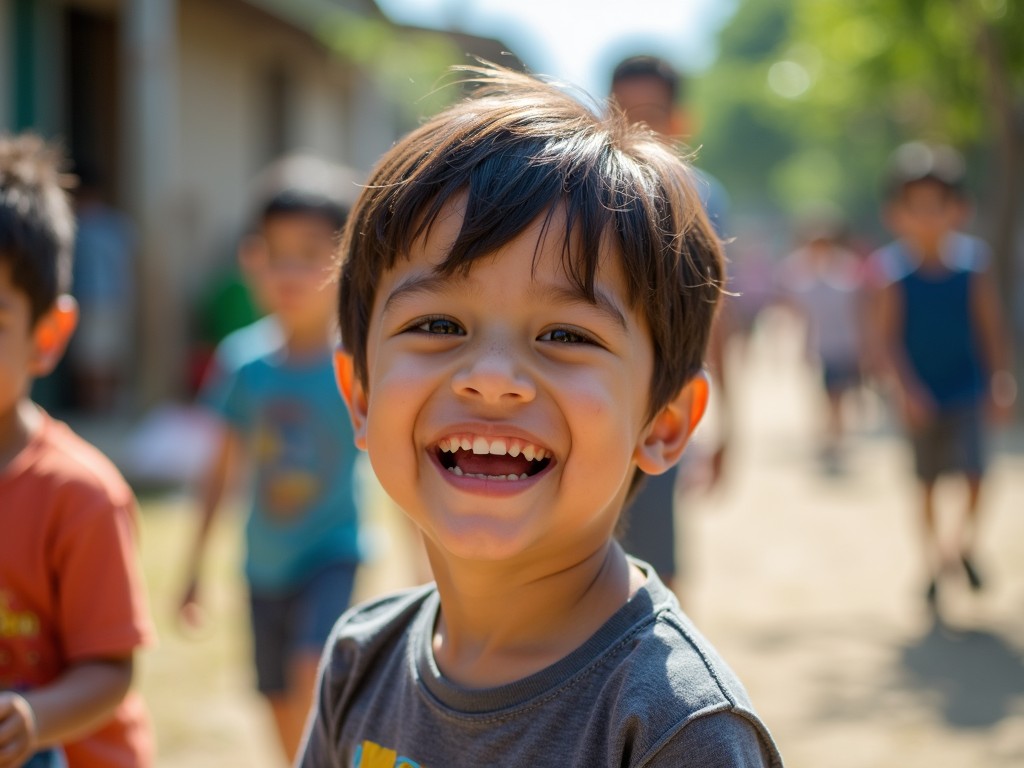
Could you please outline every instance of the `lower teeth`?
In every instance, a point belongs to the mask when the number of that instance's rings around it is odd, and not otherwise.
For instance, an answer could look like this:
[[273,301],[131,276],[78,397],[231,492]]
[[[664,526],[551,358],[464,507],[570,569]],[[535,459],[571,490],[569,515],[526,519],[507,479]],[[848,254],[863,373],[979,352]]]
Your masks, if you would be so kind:
[[500,481],[523,480],[529,478],[526,472],[519,475],[512,474],[504,475],[489,475],[477,473],[465,473],[458,466],[449,468],[448,471],[458,476],[465,476],[480,479]]

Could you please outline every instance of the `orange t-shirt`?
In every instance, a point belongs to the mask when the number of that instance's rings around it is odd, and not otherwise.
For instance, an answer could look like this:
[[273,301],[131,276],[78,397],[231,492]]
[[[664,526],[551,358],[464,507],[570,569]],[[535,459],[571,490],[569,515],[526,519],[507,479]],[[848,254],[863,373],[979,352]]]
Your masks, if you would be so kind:
[[[136,504],[131,490],[111,462],[64,424],[45,416],[43,426],[27,445],[0,473],[0,689],[28,690],[51,682],[70,664],[83,660],[123,656],[154,639],[136,555]],[[64,745],[70,768],[137,768],[153,765],[154,741],[147,713],[138,694],[130,692],[109,722],[82,740]]]

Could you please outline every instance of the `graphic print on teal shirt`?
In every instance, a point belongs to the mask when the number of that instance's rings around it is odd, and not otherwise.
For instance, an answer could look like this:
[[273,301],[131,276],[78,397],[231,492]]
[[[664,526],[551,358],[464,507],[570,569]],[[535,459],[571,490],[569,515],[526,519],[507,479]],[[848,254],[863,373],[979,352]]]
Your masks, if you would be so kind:
[[304,364],[289,364],[276,352],[271,352],[223,373],[224,380],[210,390],[215,395],[207,400],[245,438],[253,465],[251,510],[246,527],[246,574],[252,586],[264,590],[284,590],[299,583],[331,563],[360,560],[354,474],[358,455],[347,410],[337,390],[329,353]]

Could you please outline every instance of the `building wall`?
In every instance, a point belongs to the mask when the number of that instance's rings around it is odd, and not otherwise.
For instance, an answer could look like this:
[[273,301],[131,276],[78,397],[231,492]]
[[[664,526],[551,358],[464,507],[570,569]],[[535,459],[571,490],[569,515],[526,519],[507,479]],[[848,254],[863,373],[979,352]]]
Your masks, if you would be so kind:
[[[308,37],[264,15],[232,3],[212,3],[207,0],[182,0],[180,5],[179,92],[178,196],[183,227],[184,287],[188,294],[195,294],[211,274],[233,258],[233,246],[247,218],[249,199],[247,191],[252,179],[279,151],[310,150],[337,162],[365,168],[376,158],[354,157],[358,150],[352,140],[348,67]],[[379,131],[389,136],[390,126],[384,125]],[[283,116],[274,112],[284,106]]]
[[[396,111],[386,90],[371,76],[342,61],[311,36],[247,0],[0,0],[0,129],[30,127],[49,136],[96,137],[81,125],[73,126],[72,91],[65,77],[70,59],[64,33],[73,28],[70,10],[106,17],[120,41],[105,91],[115,95],[113,128],[101,126],[104,140],[86,141],[92,155],[107,159],[117,205],[137,218],[141,247],[138,273],[137,378],[140,405],[183,393],[195,306],[212,281],[233,265],[236,242],[249,215],[248,187],[261,168],[283,151],[309,150],[364,172],[397,137]],[[92,90],[80,85],[74,93],[89,101]]]

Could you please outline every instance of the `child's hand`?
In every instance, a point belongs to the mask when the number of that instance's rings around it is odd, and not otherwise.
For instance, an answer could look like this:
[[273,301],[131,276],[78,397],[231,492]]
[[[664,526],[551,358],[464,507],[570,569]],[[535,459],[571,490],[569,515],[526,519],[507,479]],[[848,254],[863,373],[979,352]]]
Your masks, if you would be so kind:
[[997,400],[990,400],[989,405],[989,418],[991,422],[997,426],[1006,426],[1012,424],[1014,419],[1015,411],[1014,407],[1012,403],[1001,402]]
[[933,419],[936,409],[934,402],[930,394],[921,389],[905,391],[903,399],[903,410],[905,422],[911,431],[917,431],[927,426]]
[[0,768],[18,768],[35,749],[36,727],[34,715],[28,703],[21,695],[8,691],[0,692]]
[[205,624],[205,616],[198,597],[198,582],[192,578],[188,583],[178,608],[179,627],[186,632],[195,632],[203,628]]
[[1006,370],[1001,370],[992,375],[989,397],[989,413],[991,421],[1000,426],[1004,426],[1012,423],[1014,415],[1014,406],[1017,398],[1018,388],[1016,380],[1012,373]]

